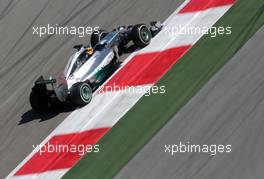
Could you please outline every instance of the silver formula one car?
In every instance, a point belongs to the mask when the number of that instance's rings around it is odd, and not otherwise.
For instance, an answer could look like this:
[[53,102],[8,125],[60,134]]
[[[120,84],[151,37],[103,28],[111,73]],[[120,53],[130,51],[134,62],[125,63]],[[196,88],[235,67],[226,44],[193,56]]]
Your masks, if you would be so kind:
[[77,45],[73,47],[77,50],[70,58],[62,75],[61,75],[56,79],[51,79],[45,80],[42,76],[37,79],[30,95],[30,104],[34,110],[45,110],[61,104],[67,104],[80,106],[88,104],[92,98],[92,93],[103,83],[109,78],[118,67],[120,63],[120,55],[126,51],[128,44],[132,44],[138,48],[142,48],[146,46],[150,43],[152,37],[156,35],[162,28],[162,25],[158,22],[151,22],[149,26],[144,24],[140,24],[128,26],[120,26],[111,32],[101,31],[91,34],[90,45]]

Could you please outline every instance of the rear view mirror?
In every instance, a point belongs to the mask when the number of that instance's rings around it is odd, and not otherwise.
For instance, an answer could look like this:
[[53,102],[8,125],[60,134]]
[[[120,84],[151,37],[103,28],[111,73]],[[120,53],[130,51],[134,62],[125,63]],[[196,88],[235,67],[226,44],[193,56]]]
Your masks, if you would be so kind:
[[83,45],[81,44],[79,45],[75,45],[73,48],[78,50],[79,51]]

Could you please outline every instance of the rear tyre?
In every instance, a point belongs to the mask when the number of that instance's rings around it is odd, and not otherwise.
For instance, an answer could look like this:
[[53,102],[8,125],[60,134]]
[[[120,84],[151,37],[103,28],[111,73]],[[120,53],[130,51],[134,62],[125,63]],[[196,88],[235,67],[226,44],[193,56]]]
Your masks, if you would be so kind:
[[70,99],[73,104],[80,106],[86,105],[86,104],[90,103],[90,102],[92,98],[92,90],[89,84],[85,82],[78,82],[71,87],[70,92]]
[[48,109],[49,107],[49,99],[46,86],[44,85],[35,85],[32,89],[32,90],[30,94],[30,104],[33,110],[38,111],[43,111]]
[[94,47],[98,42],[99,44],[100,40],[102,40],[108,33],[104,30],[99,30],[99,32],[93,32],[90,39],[91,46]]
[[139,24],[135,25],[132,29],[132,39],[135,45],[139,46],[140,47],[144,47],[148,45],[149,45],[150,42],[152,37],[151,33],[148,27],[144,24]]

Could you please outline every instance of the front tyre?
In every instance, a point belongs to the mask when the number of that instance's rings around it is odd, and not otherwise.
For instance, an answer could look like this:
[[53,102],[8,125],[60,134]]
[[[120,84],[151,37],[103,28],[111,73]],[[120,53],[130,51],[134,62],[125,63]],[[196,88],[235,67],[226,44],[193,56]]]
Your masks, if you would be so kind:
[[152,37],[151,33],[148,27],[144,24],[139,24],[135,25],[132,29],[132,39],[135,45],[136,45],[140,47],[144,47],[150,44],[150,42],[152,38]]
[[86,104],[90,103],[90,102],[92,98],[92,90],[89,84],[85,82],[78,82],[71,87],[70,92],[70,99],[73,104],[80,106],[86,105]]

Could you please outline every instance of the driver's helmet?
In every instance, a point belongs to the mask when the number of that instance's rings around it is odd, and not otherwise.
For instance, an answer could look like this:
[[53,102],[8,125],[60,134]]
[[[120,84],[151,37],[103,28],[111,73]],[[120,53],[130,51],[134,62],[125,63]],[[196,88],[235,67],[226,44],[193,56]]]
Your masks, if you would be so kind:
[[93,55],[94,52],[92,47],[88,47],[87,49],[86,47],[86,54],[90,56]]
[[117,26],[117,30],[120,31],[124,31],[125,30],[125,26]]

